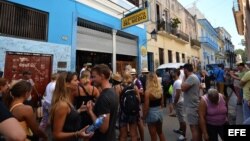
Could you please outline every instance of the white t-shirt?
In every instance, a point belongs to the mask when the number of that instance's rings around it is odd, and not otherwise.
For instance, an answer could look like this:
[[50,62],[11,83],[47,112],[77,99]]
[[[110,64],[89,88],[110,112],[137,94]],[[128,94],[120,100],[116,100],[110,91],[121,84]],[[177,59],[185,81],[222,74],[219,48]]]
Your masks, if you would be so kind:
[[[173,97],[173,103],[176,95],[176,91],[177,89],[181,89],[182,80],[179,79],[175,81],[173,85],[173,94],[172,99]],[[179,98],[179,99],[177,103],[182,102],[184,100],[182,91]]]
[[50,82],[46,87],[44,100],[48,103],[51,104],[53,93],[55,89],[56,81],[52,82]]
[[185,76],[184,71],[182,68],[180,71],[179,79],[182,80],[183,80]]

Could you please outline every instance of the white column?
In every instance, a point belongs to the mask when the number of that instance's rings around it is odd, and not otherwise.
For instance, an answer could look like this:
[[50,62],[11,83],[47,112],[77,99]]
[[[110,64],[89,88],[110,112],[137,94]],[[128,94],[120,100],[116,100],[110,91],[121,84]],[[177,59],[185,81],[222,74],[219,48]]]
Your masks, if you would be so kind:
[[112,59],[112,63],[113,73],[116,73],[116,36],[117,30],[113,29],[112,31],[113,39],[113,46]]

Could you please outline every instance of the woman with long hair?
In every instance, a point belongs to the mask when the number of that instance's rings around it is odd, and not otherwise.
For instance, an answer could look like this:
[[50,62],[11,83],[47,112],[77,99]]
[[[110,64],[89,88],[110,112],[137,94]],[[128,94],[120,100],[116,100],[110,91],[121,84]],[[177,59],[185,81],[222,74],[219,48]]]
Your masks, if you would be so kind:
[[162,108],[163,106],[163,94],[161,85],[159,81],[158,80],[156,73],[151,72],[147,75],[146,88],[147,88],[145,92],[144,102],[143,109],[143,118],[147,124],[148,125],[148,129],[151,137],[151,141],[157,141],[157,134],[160,140],[161,141],[165,141],[165,138],[162,130],[163,118]]
[[86,134],[85,131],[86,127],[82,129],[80,127],[80,117],[76,109],[74,108],[73,103],[74,99],[76,96],[78,84],[77,75],[76,73],[68,72],[60,74],[57,80],[56,85],[52,99],[51,108],[51,117],[52,131],[54,139],[54,140],[61,141],[61,140],[65,141],[77,141],[79,137],[80,138],[90,137],[92,135],[90,134]]
[[8,107],[13,115],[19,122],[22,127],[26,133],[27,137],[26,141],[30,141],[28,140],[34,141],[39,139],[37,138],[41,138],[45,141],[49,140],[48,139],[47,136],[43,130],[39,128],[38,124],[36,121],[35,115],[33,111],[33,108],[29,105],[24,105],[23,103],[31,94],[32,89],[32,85],[28,82],[23,80],[19,80],[21,81],[13,82],[16,84],[13,84],[8,95],[7,95],[5,99],[5,103]]
[[[137,123],[139,120],[139,109],[140,97],[138,88],[133,84],[133,79],[131,75],[132,74],[126,73],[123,76],[122,92],[120,94],[120,106],[119,117],[119,121],[120,137],[119,135],[120,141],[126,141],[128,136],[127,134],[129,130],[130,132],[131,141],[137,141]],[[135,95],[138,101],[138,111],[137,113],[133,115],[131,113],[127,113],[123,110],[125,109],[127,105],[123,106],[124,102],[122,97],[125,97],[125,94],[127,90],[133,90],[134,92],[133,94]]]
[[81,120],[81,128],[86,126],[92,124],[92,120],[90,116],[88,115],[87,111],[83,111],[88,101],[93,101],[94,103],[99,96],[99,92],[98,89],[94,86],[91,85],[90,75],[91,77],[91,75],[89,71],[87,70],[84,71],[83,71],[80,77],[80,84],[79,82],[77,97],[76,96],[74,104],[79,113],[80,113],[81,119],[85,119],[83,120]]

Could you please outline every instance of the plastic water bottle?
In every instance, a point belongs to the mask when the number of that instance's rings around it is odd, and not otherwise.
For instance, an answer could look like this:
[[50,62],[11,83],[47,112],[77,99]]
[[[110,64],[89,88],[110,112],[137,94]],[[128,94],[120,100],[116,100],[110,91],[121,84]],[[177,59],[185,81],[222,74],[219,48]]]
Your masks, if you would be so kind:
[[104,115],[99,116],[92,125],[91,125],[87,128],[85,132],[88,134],[92,132],[94,133],[96,129],[100,128],[100,127],[103,123],[106,116],[106,114],[102,114]]

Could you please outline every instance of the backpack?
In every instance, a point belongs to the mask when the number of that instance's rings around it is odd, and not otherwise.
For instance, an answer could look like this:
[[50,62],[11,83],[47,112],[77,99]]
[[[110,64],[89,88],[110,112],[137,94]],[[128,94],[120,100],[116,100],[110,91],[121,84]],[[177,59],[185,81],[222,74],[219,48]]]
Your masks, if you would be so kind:
[[134,86],[135,85],[131,84],[128,86],[124,86],[124,87],[121,93],[120,104],[121,111],[125,113],[125,115],[137,115],[139,112],[139,102],[136,96],[136,92],[134,88]]

